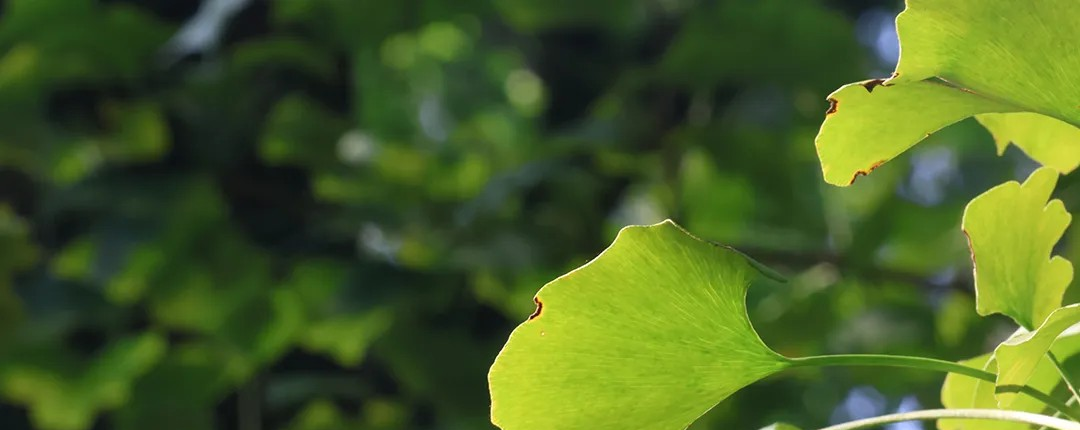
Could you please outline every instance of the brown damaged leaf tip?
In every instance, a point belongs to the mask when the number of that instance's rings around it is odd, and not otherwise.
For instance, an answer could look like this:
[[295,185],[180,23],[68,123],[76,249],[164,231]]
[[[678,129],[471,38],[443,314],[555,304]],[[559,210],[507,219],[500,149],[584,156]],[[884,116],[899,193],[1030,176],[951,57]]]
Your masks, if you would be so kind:
[[867,169],[856,171],[854,175],[850,180],[849,185],[853,184],[860,176],[866,176],[874,170],[884,164],[886,160],[881,160],[874,163],[869,167]]
[[829,107],[826,112],[826,116],[835,113],[837,110],[838,102],[835,98],[830,98],[826,100],[830,103]]
[[541,314],[543,307],[543,303],[536,297],[533,298],[535,305],[536,303],[536,308],[532,314],[528,317],[528,321],[530,321],[536,318]]
[[881,85],[885,82],[885,79],[873,79],[875,80],[870,80],[863,83],[862,86],[871,94],[875,88]]

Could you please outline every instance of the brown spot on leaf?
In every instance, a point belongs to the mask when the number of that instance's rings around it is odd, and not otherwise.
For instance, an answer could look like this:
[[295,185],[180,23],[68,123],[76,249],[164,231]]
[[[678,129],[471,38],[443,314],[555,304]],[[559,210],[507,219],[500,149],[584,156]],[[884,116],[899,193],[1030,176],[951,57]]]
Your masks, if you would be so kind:
[[830,98],[826,100],[830,103],[829,107],[826,112],[826,116],[827,116],[836,112],[837,110],[838,105],[838,101],[834,98]]
[[543,304],[537,296],[533,298],[535,305],[536,303],[536,308],[532,314],[528,318],[529,322],[530,321],[540,316],[543,308]]
[[973,268],[973,274],[974,274],[976,263],[976,259],[972,241],[970,236],[966,229],[962,229],[962,233],[963,233],[966,239],[969,251],[971,261]]
[[853,184],[858,177],[867,175],[877,168],[884,164],[886,160],[879,160],[867,168],[862,170],[856,171],[849,183],[849,185]]
[[883,84],[886,79],[873,79],[875,80],[870,80],[863,83],[862,85],[869,93],[873,93],[874,88]]

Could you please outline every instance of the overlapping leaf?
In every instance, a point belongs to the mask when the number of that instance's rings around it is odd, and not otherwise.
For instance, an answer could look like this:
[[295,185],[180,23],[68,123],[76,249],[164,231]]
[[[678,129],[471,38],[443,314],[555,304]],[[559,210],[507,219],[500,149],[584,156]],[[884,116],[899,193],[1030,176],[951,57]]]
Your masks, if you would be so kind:
[[[904,151],[938,129],[965,118],[975,116],[994,134],[999,148],[1012,141],[1038,161],[1062,172],[1072,171],[1080,161],[1080,109],[1075,108],[1080,97],[1080,57],[1058,53],[1080,51],[1080,27],[1073,24],[1080,18],[1080,4],[1069,0],[1030,2],[959,0],[937,1],[913,0],[896,21],[903,53],[893,78],[845,86],[830,96],[830,110],[816,141],[826,182],[843,186]],[[865,86],[866,91],[860,94],[857,85]],[[874,89],[878,84],[891,90]]]
[[996,114],[992,113],[977,115],[976,119],[993,134],[999,155],[1003,153],[1009,143],[1013,143],[1030,157],[1044,165],[1065,173],[1075,170],[1080,163],[1080,129],[1069,124],[1044,115],[1029,112],[1009,114]]
[[1080,322],[1080,305],[1072,305],[1055,310],[1037,330],[1020,334],[1012,337],[998,346],[994,353],[999,369],[996,384],[998,388],[997,400],[1001,406],[1008,407],[1017,401],[1018,393],[1007,388],[1025,385],[1034,377],[1040,362],[1061,334],[1071,326]]
[[930,134],[976,113],[1014,111],[1015,107],[961,91],[945,84],[933,82],[916,82],[908,85],[883,86],[880,79],[845,85],[829,96],[830,106],[824,123],[815,141],[825,180],[834,185],[850,185],[858,176],[868,174],[875,168],[905,151]]
[[[998,400],[995,396],[995,384],[957,374],[950,374],[946,377],[941,394],[941,402],[946,408],[957,409],[975,408],[980,409],[998,409]],[[1043,392],[1053,392],[1062,385],[1059,371],[1046,355],[1036,354],[1035,366],[1027,383],[1031,387]],[[938,430],[1018,430],[1031,428],[1025,424],[1002,421],[985,421],[955,420],[951,419],[938,421]],[[1053,349],[1054,356],[1063,361],[1080,353],[1080,336],[1068,336],[1055,343]],[[1019,396],[1006,409],[1038,413],[1046,412],[1046,405],[1026,396]],[[959,363],[996,373],[999,365],[992,354],[985,354]]]

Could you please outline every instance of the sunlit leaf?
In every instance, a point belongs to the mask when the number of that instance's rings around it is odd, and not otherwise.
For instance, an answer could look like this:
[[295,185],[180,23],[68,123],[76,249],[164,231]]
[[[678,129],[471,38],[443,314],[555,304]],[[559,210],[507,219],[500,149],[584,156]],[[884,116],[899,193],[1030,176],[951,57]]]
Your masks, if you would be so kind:
[[949,125],[978,113],[1016,111],[1015,107],[959,90],[942,83],[930,82],[917,82],[905,85],[885,86],[880,79],[844,85],[829,96],[830,105],[825,120],[815,141],[825,181],[835,185],[850,185],[860,176],[868,174],[877,167],[900,154],[931,134]]
[[974,265],[977,311],[983,316],[998,313],[1007,315],[1029,330],[1039,325],[1051,312],[1060,307],[1063,294],[1072,279],[1073,271],[1072,264],[1060,256],[1050,257],[1053,247],[1063,234],[1071,219],[1060,199],[1047,202],[1057,181],[1058,173],[1051,168],[1041,168],[1033,173],[1022,185],[1013,181],[995,187],[972,200],[964,212],[962,226],[969,239]]
[[612,245],[593,261],[545,285],[536,296],[537,311],[513,332],[489,373],[493,423],[505,429],[563,428],[622,429],[632,428],[683,429],[702,414],[739,389],[788,366],[788,361],[764,345],[747,319],[744,296],[755,271],[741,254],[694,238],[670,221],[650,226],[627,227],[621,231]]
[[1080,51],[1080,27],[1074,25],[1080,17],[1080,3],[1070,0],[1042,0],[1035,2],[960,0],[910,0],[907,9],[897,17],[897,29],[903,49],[892,84],[912,83],[933,77],[939,77],[975,93],[996,100],[1006,100],[1029,111],[1037,112],[1080,125],[1080,112],[1076,102],[1080,97],[1080,80],[1076,79],[1080,70],[1080,57],[1060,54]]
[[[1000,149],[1011,140],[1038,161],[1066,173],[1077,166],[1080,143],[1080,110],[1076,109],[1080,86],[1077,82],[1080,58],[1055,54],[1080,50],[1080,31],[1073,24],[1080,16],[1080,5],[1069,0],[1026,2],[955,0],[941,1],[913,0],[896,21],[903,54],[892,78],[847,85],[831,95],[829,112],[816,141],[826,181],[836,185],[849,185],[859,174],[866,174],[942,127],[971,116],[989,113],[1003,114],[980,116],[980,120],[994,135]],[[866,87],[866,94],[858,93],[859,85]]]

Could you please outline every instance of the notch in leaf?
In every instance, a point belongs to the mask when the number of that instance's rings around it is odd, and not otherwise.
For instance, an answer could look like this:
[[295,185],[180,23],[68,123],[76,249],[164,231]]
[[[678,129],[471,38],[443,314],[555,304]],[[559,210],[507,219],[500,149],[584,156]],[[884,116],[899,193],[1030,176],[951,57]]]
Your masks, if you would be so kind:
[[1022,184],[1011,181],[993,188],[972,200],[964,211],[962,227],[968,238],[974,266],[977,311],[983,316],[999,312],[1010,317],[1027,330],[1033,330],[1042,323],[1050,313],[1061,306],[1063,295],[1073,276],[1073,268],[1069,261],[1059,256],[1051,256],[1054,245],[1058,242],[1072,218],[1060,200],[1049,200],[1059,174],[1051,168],[1039,168]]

